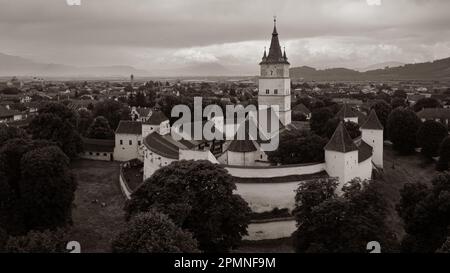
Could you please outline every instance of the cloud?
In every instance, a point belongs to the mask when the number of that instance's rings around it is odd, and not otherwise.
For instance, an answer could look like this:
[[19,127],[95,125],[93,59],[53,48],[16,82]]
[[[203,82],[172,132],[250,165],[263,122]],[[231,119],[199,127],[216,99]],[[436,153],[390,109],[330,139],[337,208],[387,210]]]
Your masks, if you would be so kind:
[[[168,68],[187,63],[219,62],[224,65],[250,67],[257,71],[256,63],[260,60],[264,46],[269,46],[272,27],[272,16],[277,15],[281,44],[286,46],[292,65],[333,66],[358,66],[378,60],[388,61],[397,60],[405,62],[450,55],[448,44],[450,40],[450,19],[448,15],[450,0],[399,0],[391,1],[371,0],[348,0],[328,1],[306,0],[163,0],[96,0],[82,1],[81,6],[68,6],[65,0],[42,0],[38,1],[20,0],[0,0],[0,52],[22,56],[45,62],[74,64],[79,65],[126,64],[148,69],[155,67],[164,67]],[[377,8],[368,8],[367,4],[377,6]]]
[[366,0],[367,4],[370,6],[380,6],[382,4],[381,1],[382,0]]

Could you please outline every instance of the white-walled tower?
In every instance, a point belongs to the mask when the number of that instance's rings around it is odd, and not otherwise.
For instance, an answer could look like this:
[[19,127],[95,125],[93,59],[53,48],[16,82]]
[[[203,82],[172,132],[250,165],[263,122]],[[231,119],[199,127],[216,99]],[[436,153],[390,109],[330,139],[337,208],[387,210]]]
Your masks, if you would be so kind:
[[375,111],[372,109],[367,120],[361,127],[362,136],[362,140],[369,144],[373,149],[373,153],[372,160],[375,165],[380,168],[383,168],[383,145],[384,141],[383,134],[383,127],[377,116]]
[[340,122],[332,137],[325,147],[325,155],[326,171],[330,177],[337,177],[339,180],[339,185],[338,190],[340,190],[344,184],[350,181],[357,176],[359,159],[358,156],[358,149],[345,128],[343,122]]
[[265,109],[274,105],[277,105],[279,109],[278,113],[277,113],[283,125],[287,125],[291,123],[291,83],[289,73],[290,63],[287,61],[286,52],[283,53],[280,46],[276,26],[276,20],[274,20],[274,26],[271,43],[268,55],[267,55],[265,50],[260,66],[259,90],[258,99],[259,110]]

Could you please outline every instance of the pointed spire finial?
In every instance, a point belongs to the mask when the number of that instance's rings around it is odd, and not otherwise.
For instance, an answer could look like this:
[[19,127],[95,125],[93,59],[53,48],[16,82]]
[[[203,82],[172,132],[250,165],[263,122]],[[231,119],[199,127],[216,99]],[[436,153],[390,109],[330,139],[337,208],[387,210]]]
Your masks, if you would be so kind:
[[274,20],[274,24],[273,35],[276,35],[277,33],[276,24],[277,20],[277,16],[273,16]]

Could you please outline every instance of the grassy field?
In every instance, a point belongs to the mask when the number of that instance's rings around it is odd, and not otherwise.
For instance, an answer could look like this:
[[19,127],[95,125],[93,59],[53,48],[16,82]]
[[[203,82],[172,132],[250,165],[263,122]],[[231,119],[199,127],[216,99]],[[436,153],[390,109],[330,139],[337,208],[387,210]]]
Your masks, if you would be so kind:
[[70,233],[70,239],[81,243],[82,252],[110,252],[111,240],[114,236],[124,225],[124,213],[123,208],[125,201],[119,186],[119,163],[115,162],[108,162],[84,160],[78,160],[72,164],[73,171],[78,180],[78,188],[76,192],[75,205],[73,212],[74,225]]
[[399,239],[403,237],[404,233],[401,220],[398,215],[395,209],[396,204],[400,201],[400,191],[406,183],[416,183],[421,182],[426,183],[430,183],[431,179],[436,175],[435,164],[428,162],[418,153],[407,156],[398,156],[391,146],[385,144],[384,153],[384,163],[382,191],[388,202],[391,213],[388,220],[390,225],[396,233]]

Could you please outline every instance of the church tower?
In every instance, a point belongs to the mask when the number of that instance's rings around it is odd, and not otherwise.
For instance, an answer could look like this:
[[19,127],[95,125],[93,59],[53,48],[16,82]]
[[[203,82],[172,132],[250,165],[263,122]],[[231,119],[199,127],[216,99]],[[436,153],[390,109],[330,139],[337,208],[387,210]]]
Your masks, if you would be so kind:
[[276,104],[279,108],[278,115],[282,124],[287,125],[291,123],[291,83],[289,73],[289,63],[286,56],[286,52],[283,53],[280,46],[276,26],[276,19],[274,19],[274,26],[271,43],[268,55],[266,54],[266,50],[264,50],[264,54],[260,65],[261,71],[260,71],[258,100],[259,110],[266,109]]

